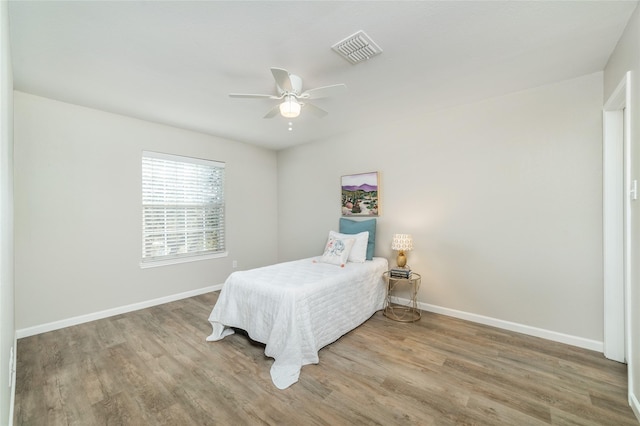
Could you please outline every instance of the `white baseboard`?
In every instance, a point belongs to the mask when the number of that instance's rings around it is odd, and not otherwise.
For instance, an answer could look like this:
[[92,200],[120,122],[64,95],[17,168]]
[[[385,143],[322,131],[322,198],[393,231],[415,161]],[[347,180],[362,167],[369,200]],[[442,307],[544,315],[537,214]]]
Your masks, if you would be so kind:
[[[583,338],[521,324],[507,321],[485,316],[424,303],[418,302],[418,308],[422,310],[466,320],[528,335],[562,343],[595,351],[602,353],[604,348],[603,342]],[[410,303],[407,299],[393,298],[396,303],[406,304]]]
[[[596,351],[603,352],[603,342],[592,340],[534,327],[502,320],[494,318],[418,302],[419,309],[479,323],[550,340]],[[27,337],[63,328],[88,322],[171,302],[222,289],[222,284],[219,284],[203,288],[128,305],[93,313],[22,329],[16,330],[16,339]],[[407,304],[408,300],[394,298],[394,302]]]
[[181,293],[150,300],[110,309],[44,324],[17,330],[16,335],[17,339],[31,336],[76,325],[142,309],[183,299],[222,289],[222,284],[211,286]]
[[10,400],[9,415],[8,426],[13,426],[14,408],[15,402],[16,386],[17,354],[17,333],[18,332],[14,333],[13,352],[13,361],[12,363],[13,367],[11,371],[11,375],[10,379],[11,385]]
[[637,419],[640,421],[640,403],[633,392],[629,392],[629,404]]

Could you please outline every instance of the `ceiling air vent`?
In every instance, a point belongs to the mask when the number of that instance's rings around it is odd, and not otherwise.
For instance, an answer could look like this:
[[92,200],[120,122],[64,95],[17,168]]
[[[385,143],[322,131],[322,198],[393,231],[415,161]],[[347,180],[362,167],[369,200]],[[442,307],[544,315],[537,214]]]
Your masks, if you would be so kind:
[[332,48],[351,63],[356,64],[366,60],[381,53],[382,49],[367,35],[362,31],[360,31],[333,45]]

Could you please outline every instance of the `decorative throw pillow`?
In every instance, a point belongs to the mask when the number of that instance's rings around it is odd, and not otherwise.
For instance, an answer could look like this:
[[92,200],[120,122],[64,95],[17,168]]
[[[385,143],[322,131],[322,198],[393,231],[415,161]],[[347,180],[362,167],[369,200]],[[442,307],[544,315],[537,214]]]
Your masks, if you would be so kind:
[[348,259],[349,253],[355,241],[355,238],[347,238],[343,239],[341,238],[329,237],[323,254],[320,259],[321,262],[344,266]]
[[343,234],[333,231],[329,231],[329,237],[331,237],[343,239],[354,238],[355,240],[348,257],[348,262],[352,262],[361,263],[365,262],[366,258],[369,233],[368,231],[361,232],[356,234]]
[[368,231],[369,233],[366,260],[372,260],[374,255],[375,247],[376,219],[372,219],[359,221],[342,218],[340,218],[339,227],[339,232],[345,234],[356,234],[361,232]]

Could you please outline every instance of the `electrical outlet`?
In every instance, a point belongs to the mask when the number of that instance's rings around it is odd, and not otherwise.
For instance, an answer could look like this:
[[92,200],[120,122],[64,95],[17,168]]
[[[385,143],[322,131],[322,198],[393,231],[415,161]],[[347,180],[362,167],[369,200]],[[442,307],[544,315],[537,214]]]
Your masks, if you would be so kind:
[[237,268],[238,264],[236,260],[233,260],[232,263],[232,268],[235,268],[233,269]]

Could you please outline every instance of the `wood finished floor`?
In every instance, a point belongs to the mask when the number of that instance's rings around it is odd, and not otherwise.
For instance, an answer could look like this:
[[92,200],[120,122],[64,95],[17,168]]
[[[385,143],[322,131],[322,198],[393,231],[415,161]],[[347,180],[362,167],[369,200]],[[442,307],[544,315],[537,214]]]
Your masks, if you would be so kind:
[[264,347],[237,333],[219,342],[204,341],[211,330],[207,318],[218,296],[216,292],[19,340],[14,425],[328,425],[546,425],[638,425],[626,398],[626,366],[603,358],[603,354],[426,312],[418,323],[407,324],[391,321],[379,312],[361,326],[320,351],[320,364],[303,366],[299,382],[282,392],[273,386],[268,372],[273,360],[264,356]]

